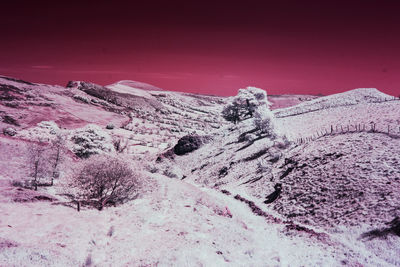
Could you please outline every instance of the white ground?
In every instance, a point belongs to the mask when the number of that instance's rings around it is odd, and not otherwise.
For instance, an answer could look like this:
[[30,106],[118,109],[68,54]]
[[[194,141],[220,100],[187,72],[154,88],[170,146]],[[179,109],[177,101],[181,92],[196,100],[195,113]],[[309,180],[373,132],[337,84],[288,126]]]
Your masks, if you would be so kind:
[[[226,266],[230,265],[241,266],[301,266],[330,266],[337,265],[347,258],[340,249],[320,243],[306,237],[289,236],[282,231],[282,226],[267,223],[263,218],[254,216],[246,206],[230,197],[223,195],[212,190],[202,189],[186,183],[160,176],[155,176],[146,181],[152,187],[137,200],[116,208],[109,208],[100,212],[96,210],[85,210],[78,212],[71,208],[39,202],[29,203],[1,203],[0,252],[0,266],[68,266],[89,263],[99,266]],[[349,261],[356,265],[356,257]],[[370,263],[380,263],[374,259]],[[228,208],[232,218],[227,213]]]
[[[71,96],[76,93],[91,97],[72,89],[73,94],[66,93],[65,88],[42,85],[24,85],[24,94],[34,94],[35,105],[21,101],[21,109],[2,105],[0,111],[11,114],[21,122],[17,137],[0,136],[0,266],[279,266],[400,266],[400,238],[394,235],[368,240],[360,237],[365,232],[382,227],[398,213],[400,185],[400,174],[398,158],[400,151],[399,138],[380,133],[359,132],[327,136],[301,144],[295,144],[285,147],[282,143],[264,138],[247,147],[245,142],[237,142],[240,134],[252,129],[249,121],[235,126],[225,123],[218,115],[225,100],[214,97],[159,91],[146,91],[166,108],[166,114],[144,112],[140,107],[128,117],[118,106],[107,104],[110,110],[99,105],[77,102]],[[52,135],[37,128],[36,123],[44,120],[58,120],[58,126],[71,129],[79,128],[90,122],[103,126],[111,122],[117,125],[116,129],[105,131],[114,137],[119,136],[130,142],[132,154],[142,156],[144,166],[158,173],[144,173],[142,193],[137,199],[117,207],[109,207],[102,211],[84,208],[78,213],[75,208],[62,205],[66,200],[60,193],[64,191],[62,184],[77,159],[70,154],[64,164],[64,171],[54,187],[42,188],[37,192],[13,186],[11,182],[25,179],[30,174],[26,150],[33,135]],[[313,135],[332,126],[376,123],[379,130],[384,130],[390,124],[393,136],[400,123],[400,101],[372,103],[388,97],[374,90],[358,90],[347,93],[311,100],[292,108],[276,110],[278,127],[292,140]],[[162,150],[160,144],[173,144],[180,137],[190,132],[210,135],[213,139],[197,151],[155,164],[155,154]],[[265,197],[272,192],[275,183],[283,183],[282,196],[270,205],[263,204]],[[255,215],[247,204],[234,199],[235,193],[252,201],[267,214],[268,218]],[[296,168],[285,177],[279,178],[290,165]],[[1,81],[21,88],[20,82]],[[228,189],[233,195],[221,194],[220,189]],[[301,230],[287,229],[291,224]],[[294,161],[298,164],[286,163],[286,158]],[[49,107],[38,103],[53,103]]]

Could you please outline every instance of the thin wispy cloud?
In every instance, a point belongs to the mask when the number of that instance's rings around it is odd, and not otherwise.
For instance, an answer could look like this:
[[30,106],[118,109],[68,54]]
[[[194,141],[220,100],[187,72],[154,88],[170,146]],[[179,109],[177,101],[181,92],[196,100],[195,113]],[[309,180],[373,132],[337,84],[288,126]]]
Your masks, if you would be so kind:
[[54,66],[48,65],[35,65],[30,67],[33,69],[54,69]]

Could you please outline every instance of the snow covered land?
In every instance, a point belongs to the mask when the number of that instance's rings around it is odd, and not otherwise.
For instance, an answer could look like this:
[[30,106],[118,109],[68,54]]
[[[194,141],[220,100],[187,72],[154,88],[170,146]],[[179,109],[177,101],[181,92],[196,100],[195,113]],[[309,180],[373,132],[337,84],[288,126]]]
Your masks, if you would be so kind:
[[80,81],[70,81],[66,87],[32,83],[0,75],[0,266],[400,266],[400,100],[373,89],[356,89],[344,93],[321,97],[296,95],[268,96],[260,88],[241,89],[237,96],[228,98],[166,91],[148,84],[131,81],[123,81],[106,86]]

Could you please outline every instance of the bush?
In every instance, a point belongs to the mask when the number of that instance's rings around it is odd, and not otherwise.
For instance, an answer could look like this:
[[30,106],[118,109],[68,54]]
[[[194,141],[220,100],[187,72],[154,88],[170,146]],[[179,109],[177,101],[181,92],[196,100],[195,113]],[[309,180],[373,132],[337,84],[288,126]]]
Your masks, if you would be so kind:
[[75,145],[73,148],[73,152],[79,157],[83,158],[87,158],[94,154],[100,154],[106,152],[112,152],[114,149],[110,135],[98,126],[96,125],[90,124],[85,127],[74,132],[73,136],[71,138]]
[[52,135],[57,135],[55,134],[60,133],[60,129],[57,124],[53,121],[42,121],[38,123],[37,122],[37,127],[44,129],[46,129],[48,133]]
[[119,204],[129,200],[134,199],[137,195],[139,184],[139,175],[132,170],[128,163],[119,158],[105,155],[95,155],[89,160],[85,160],[80,168],[78,168],[77,172],[73,177],[71,186],[76,189],[75,195],[79,199],[85,201],[101,210],[105,206],[109,204]]
[[272,138],[274,138],[278,135],[275,128],[274,121],[274,116],[272,112],[266,107],[262,108],[261,106],[255,113],[254,118],[254,125],[257,130],[257,134],[260,136],[268,136]]
[[115,128],[115,126],[111,123],[110,123],[106,125],[106,129],[111,130]]
[[130,142],[126,139],[121,138],[123,137],[114,137],[113,140],[113,144],[115,151],[119,153],[123,153],[124,151],[128,149],[129,143]]
[[90,99],[84,96],[78,95],[77,94],[73,96],[73,98],[79,101],[86,103],[90,103]]
[[203,143],[203,137],[196,135],[186,135],[179,139],[177,144],[175,145],[173,149],[175,154],[178,155],[183,155],[198,149]]
[[9,124],[16,126],[20,126],[20,125],[17,121],[17,120],[13,118],[14,117],[8,115],[4,115],[3,118],[3,122]]
[[11,127],[7,127],[9,128],[5,128],[4,127],[3,132],[4,135],[13,136],[17,134],[17,130]]

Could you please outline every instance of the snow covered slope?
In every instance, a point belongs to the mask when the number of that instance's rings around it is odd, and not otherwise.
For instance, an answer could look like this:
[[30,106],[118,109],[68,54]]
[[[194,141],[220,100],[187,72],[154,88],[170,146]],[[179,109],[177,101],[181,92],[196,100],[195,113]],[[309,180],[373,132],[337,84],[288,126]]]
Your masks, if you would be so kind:
[[[320,98],[301,96],[276,97],[276,107],[299,104],[276,110],[276,125],[291,143],[283,137],[273,139],[253,136],[251,119],[234,125],[224,121],[220,114],[227,98],[157,90],[143,90],[133,82],[123,81],[110,88],[85,82],[72,82],[66,87],[37,84],[0,76],[0,128],[14,128],[16,135],[0,134],[0,266],[267,266],[400,266],[399,210],[400,202],[400,164],[400,101],[392,99],[376,90],[362,89]],[[66,195],[66,184],[79,160],[71,151],[71,136],[89,131],[81,140],[111,147],[109,154],[119,150],[112,142],[119,141],[124,159],[142,174],[139,198],[116,207],[107,207],[101,211],[84,207],[77,213],[76,204]],[[66,135],[70,151],[62,165],[59,178],[55,179],[54,186],[39,187],[37,192],[21,185],[30,174],[28,149],[37,138],[54,138],[56,130]],[[198,149],[184,155],[175,155],[172,148],[180,138],[189,134],[202,140]],[[302,142],[297,139],[312,136],[332,127],[334,132]]]
[[105,86],[107,87],[119,85],[128,87],[136,89],[144,90],[149,91],[162,91],[164,90],[160,88],[153,85],[141,82],[129,80],[121,80],[123,81],[119,81],[111,85]]
[[[400,243],[398,230],[394,230],[388,225],[399,216],[400,196],[400,172],[398,157],[400,153],[400,101],[374,102],[389,97],[375,90],[355,90],[350,92],[321,98],[280,110],[281,114],[292,114],[292,116],[277,119],[276,123],[285,135],[294,137],[311,136],[321,129],[330,129],[332,124],[336,131],[336,125],[357,125],[357,131],[354,127],[345,132],[337,131],[323,137],[303,143],[286,144],[283,140],[245,138],[251,133],[253,126],[248,120],[235,125],[228,125],[210,135],[211,140],[196,150],[185,155],[160,157],[159,164],[160,172],[194,183],[244,196],[277,217],[328,232],[330,237],[344,244],[351,244],[352,249],[361,245],[367,255],[377,255],[384,265],[399,265],[396,255],[400,252]],[[301,112],[297,115],[293,111],[303,110],[308,107],[315,112]],[[379,240],[379,233],[386,233],[387,242]],[[369,231],[373,231],[371,238],[364,238]],[[376,125],[376,131],[371,131],[371,123]],[[367,125],[364,130],[358,125]],[[339,105],[333,105],[337,100]],[[388,125],[391,130],[387,133]]]
[[[125,82],[118,83],[119,88],[108,88],[88,82],[78,81],[72,81],[65,87],[31,83],[8,77],[0,77],[0,129],[12,127],[17,131],[35,131],[36,124],[42,121],[53,121],[61,128],[74,129],[83,127],[89,124],[95,124],[104,128],[111,124],[114,128],[107,131],[114,137],[123,141],[129,147],[123,152],[134,154],[157,153],[176,142],[180,137],[193,132],[203,133],[217,127],[223,123],[219,114],[224,98],[212,96],[204,96],[174,92],[160,91],[149,91],[125,86],[135,84],[135,82]],[[138,83],[149,89],[158,89]]]
[[[104,87],[114,91],[121,93],[148,98],[150,99],[154,99],[154,97],[146,90],[152,89],[156,89],[161,90],[161,89],[154,87],[154,88],[149,85],[150,86],[139,86],[143,83],[139,83],[131,81],[121,81]],[[142,89],[145,88],[147,89]]]
[[1,203],[0,208],[2,225],[0,227],[0,265],[28,266],[66,266],[77,265],[112,266],[238,266],[250,265],[263,267],[266,263],[275,265],[292,266],[308,265],[331,266],[339,265],[342,260],[354,265],[367,260],[372,264],[380,264],[378,259],[365,259],[363,255],[356,251],[350,252],[347,256],[341,253],[345,247],[330,245],[311,236],[303,236],[289,235],[282,225],[268,223],[264,218],[254,216],[246,205],[212,190],[200,189],[192,185],[156,175],[147,181],[151,188],[138,199],[125,205],[100,212],[96,210],[84,210],[79,213],[74,209],[45,202],[21,203]]
[[328,96],[322,97],[296,105],[292,107],[281,110],[276,110],[275,113],[277,117],[291,116],[304,113],[323,109],[327,109],[336,107],[354,105],[361,103],[371,103],[382,102],[386,100],[393,99],[394,97],[383,93],[374,88],[361,88],[352,90],[342,93],[335,94]]

